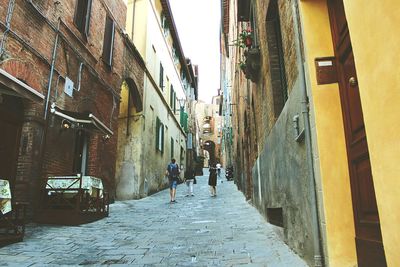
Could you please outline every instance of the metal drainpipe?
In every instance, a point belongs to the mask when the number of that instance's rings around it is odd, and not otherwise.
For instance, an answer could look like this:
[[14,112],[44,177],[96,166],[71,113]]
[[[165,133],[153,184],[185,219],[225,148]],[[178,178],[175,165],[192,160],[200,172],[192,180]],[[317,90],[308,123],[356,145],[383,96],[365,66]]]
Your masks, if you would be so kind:
[[57,30],[55,39],[54,44],[52,55],[51,67],[49,75],[49,79],[48,83],[46,101],[44,113],[44,120],[48,119],[47,118],[48,109],[50,98],[52,81],[55,65],[55,61],[57,53],[57,49],[59,36],[59,32],[61,20],[59,17],[58,21]]
[[321,235],[320,231],[318,207],[316,187],[312,145],[311,131],[309,113],[309,104],[307,92],[306,76],[304,64],[305,64],[302,33],[298,0],[294,1],[294,2],[295,30],[297,28],[298,38],[298,43],[296,48],[297,52],[300,56],[300,77],[302,89],[302,96],[301,107],[304,121],[305,135],[305,140],[307,152],[307,159],[308,169],[310,170],[309,185],[309,191],[310,201],[313,238],[314,258],[314,267],[320,267],[324,266],[321,245]]
[[0,45],[0,58],[3,56],[5,44],[6,43],[7,33],[10,31],[11,21],[12,16],[15,4],[15,0],[9,0],[9,2],[6,17],[6,29],[4,33],[3,34],[2,39]]

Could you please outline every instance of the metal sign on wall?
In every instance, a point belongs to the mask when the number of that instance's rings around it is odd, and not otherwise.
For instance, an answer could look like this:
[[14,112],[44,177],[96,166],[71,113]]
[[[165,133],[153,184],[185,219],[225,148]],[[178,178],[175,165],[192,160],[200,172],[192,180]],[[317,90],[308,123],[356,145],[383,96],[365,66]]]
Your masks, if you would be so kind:
[[73,96],[74,84],[74,82],[70,79],[67,77],[65,77],[65,81],[64,90],[65,94],[66,94],[71,97]]
[[192,133],[188,133],[187,136],[187,149],[192,149],[193,147],[193,138]]
[[321,57],[319,58],[315,58],[316,75],[317,79],[317,83],[318,85],[329,84],[338,82],[337,71],[336,66],[335,57]]

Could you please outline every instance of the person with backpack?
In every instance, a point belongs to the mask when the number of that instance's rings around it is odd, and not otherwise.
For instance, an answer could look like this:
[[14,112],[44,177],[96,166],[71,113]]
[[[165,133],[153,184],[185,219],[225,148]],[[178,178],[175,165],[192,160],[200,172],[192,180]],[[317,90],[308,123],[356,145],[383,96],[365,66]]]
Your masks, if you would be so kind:
[[168,175],[170,191],[170,203],[176,203],[175,196],[176,198],[176,190],[179,179],[180,170],[179,167],[174,158],[172,158],[171,163],[168,164],[166,172],[166,175]]

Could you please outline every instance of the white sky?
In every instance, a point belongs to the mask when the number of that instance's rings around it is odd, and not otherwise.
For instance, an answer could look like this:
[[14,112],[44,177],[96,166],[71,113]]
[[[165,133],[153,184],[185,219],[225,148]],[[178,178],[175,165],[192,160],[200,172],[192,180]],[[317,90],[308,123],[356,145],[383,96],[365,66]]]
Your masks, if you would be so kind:
[[220,1],[216,0],[170,0],[170,4],[172,9],[173,15],[185,57],[190,58],[194,64],[199,65],[199,100],[203,100],[207,103],[211,103],[212,97],[217,95],[217,91],[220,87],[220,49],[219,42],[220,20]]

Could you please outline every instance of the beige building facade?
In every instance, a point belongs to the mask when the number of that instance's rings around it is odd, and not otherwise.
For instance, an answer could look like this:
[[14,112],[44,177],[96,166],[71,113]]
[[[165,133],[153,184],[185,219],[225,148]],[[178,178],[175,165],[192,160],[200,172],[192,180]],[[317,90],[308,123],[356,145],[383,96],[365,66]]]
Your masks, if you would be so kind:
[[136,1],[126,1],[127,7],[127,33],[137,48],[145,63],[145,69],[143,102],[137,101],[137,96],[131,89],[125,90],[120,111],[120,121],[118,147],[117,174],[117,199],[124,199],[140,198],[156,192],[166,187],[165,170],[172,157],[184,168],[186,164],[187,144],[187,124],[188,116],[183,114],[189,107],[189,97],[194,85],[192,76],[182,49],[173,18],[171,9],[167,0],[138,0]]

